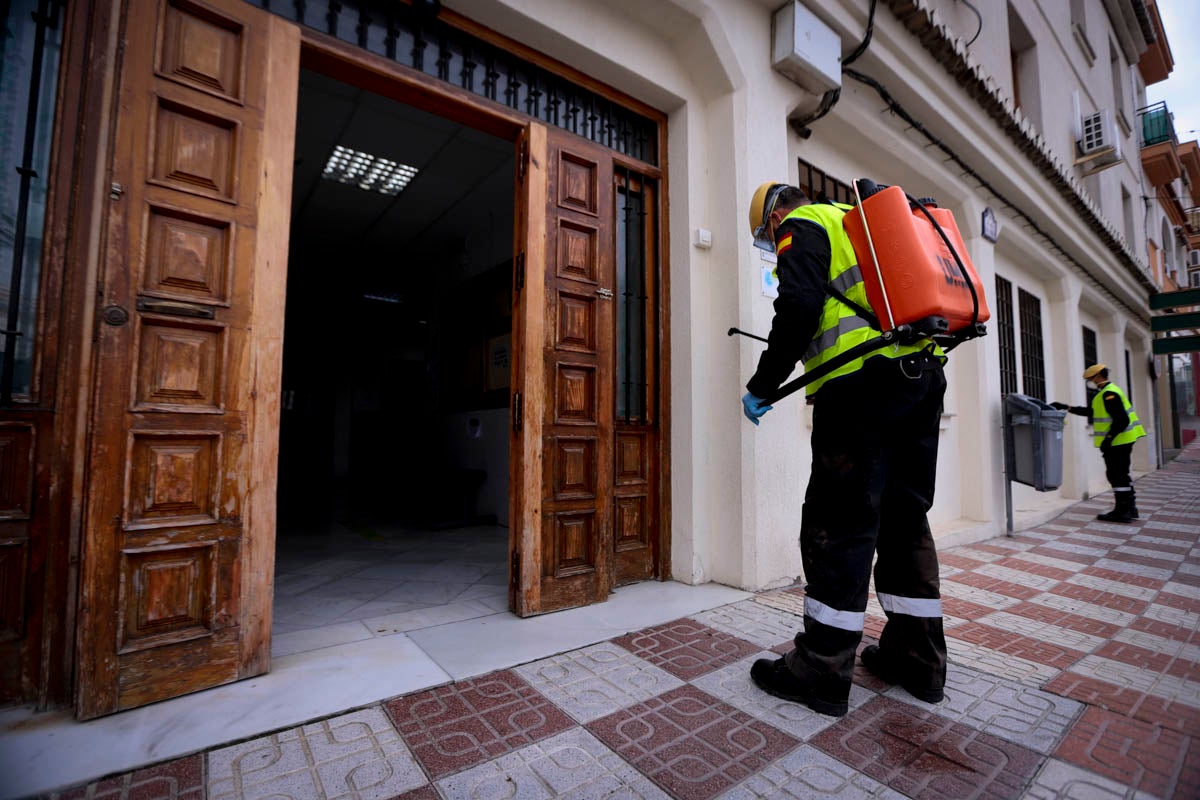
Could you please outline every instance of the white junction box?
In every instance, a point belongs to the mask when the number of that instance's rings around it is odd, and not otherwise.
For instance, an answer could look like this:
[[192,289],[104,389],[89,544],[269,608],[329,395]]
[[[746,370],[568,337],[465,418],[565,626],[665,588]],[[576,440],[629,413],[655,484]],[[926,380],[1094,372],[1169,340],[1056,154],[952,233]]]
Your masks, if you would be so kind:
[[776,12],[773,18],[772,68],[815,95],[841,87],[841,41],[838,35],[797,0],[792,0]]

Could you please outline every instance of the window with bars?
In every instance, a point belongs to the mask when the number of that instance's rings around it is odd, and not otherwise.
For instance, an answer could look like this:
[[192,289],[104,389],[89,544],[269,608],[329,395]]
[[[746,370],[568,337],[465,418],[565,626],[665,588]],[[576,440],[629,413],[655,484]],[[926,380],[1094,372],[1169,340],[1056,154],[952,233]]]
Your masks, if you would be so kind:
[[[1096,333],[1085,325],[1082,329],[1083,333],[1083,350],[1084,364],[1085,368],[1099,362],[1097,339]],[[1086,389],[1086,400],[1089,407],[1094,397],[1098,392],[1089,382]]]
[[826,199],[836,202],[851,205],[855,204],[853,189],[850,185],[831,177],[824,171],[816,167],[803,159],[799,159],[799,187],[815,202],[821,202]]
[[608,98],[410,6],[390,0],[252,0],[264,9],[456,86],[644,162],[658,166],[658,122]]
[[616,420],[620,423],[647,423],[652,421],[648,412],[652,405],[654,366],[653,340],[647,332],[654,330],[655,286],[658,264],[657,207],[657,181],[622,167],[616,167],[616,179],[618,198],[616,212],[616,257],[617,285]]
[[1017,392],[1017,377],[1015,331],[1013,312],[1012,287],[1011,282],[997,275],[996,280],[996,298],[1000,356],[1001,395]]
[[57,0],[14,0],[4,13],[4,37],[0,44],[0,405],[28,399],[32,389],[37,328],[36,317],[40,287],[52,133],[62,35],[62,4]]
[[1046,389],[1040,300],[1026,291],[1018,289],[1022,361],[1023,393],[1042,400],[1046,400]]

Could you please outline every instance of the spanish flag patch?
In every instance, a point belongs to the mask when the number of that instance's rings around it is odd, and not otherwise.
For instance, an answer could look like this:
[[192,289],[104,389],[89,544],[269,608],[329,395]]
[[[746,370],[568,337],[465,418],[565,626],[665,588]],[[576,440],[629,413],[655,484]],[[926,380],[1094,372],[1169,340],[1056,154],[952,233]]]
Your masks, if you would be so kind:
[[776,255],[782,255],[790,249],[792,245],[793,237],[792,233],[788,233],[777,242],[776,249]]

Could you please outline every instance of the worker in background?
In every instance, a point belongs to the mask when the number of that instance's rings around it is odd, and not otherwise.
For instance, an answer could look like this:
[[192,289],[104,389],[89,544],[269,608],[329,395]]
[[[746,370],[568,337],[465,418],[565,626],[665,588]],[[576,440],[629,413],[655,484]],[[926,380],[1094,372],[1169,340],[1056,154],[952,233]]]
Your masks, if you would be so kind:
[[1101,452],[1105,463],[1107,479],[1114,491],[1115,507],[1110,511],[1097,515],[1100,520],[1126,523],[1138,519],[1139,514],[1130,474],[1131,453],[1134,442],[1146,434],[1125,392],[1108,378],[1109,373],[1105,364],[1094,364],[1085,369],[1083,376],[1099,390],[1092,400],[1090,407],[1069,406],[1059,402],[1050,403],[1054,408],[1087,417],[1092,425],[1094,442]]
[[[805,585],[804,630],[796,635],[793,649],[783,659],[759,659],[750,670],[753,681],[768,694],[803,704],[820,713],[839,717],[847,712],[855,652],[862,638],[873,555],[878,555],[874,572],[876,595],[888,618],[879,643],[863,650],[862,661],[869,670],[889,683],[898,683],[921,700],[938,703],[942,698],[947,664],[937,558],[926,514],[933,501],[941,405],[946,386],[941,352],[930,340],[908,345],[887,346],[850,362],[808,385],[808,400],[814,407],[812,440],[813,462],[802,513],[800,540]],[[753,194],[749,215],[756,246],[777,253],[778,297],[767,346],[743,397],[744,415],[756,425],[771,407],[762,399],[774,393],[802,358],[807,371],[879,333],[847,303],[831,294],[830,286],[867,312],[871,312],[853,249],[841,223],[849,206],[810,202],[802,190],[785,184],[766,183]]]

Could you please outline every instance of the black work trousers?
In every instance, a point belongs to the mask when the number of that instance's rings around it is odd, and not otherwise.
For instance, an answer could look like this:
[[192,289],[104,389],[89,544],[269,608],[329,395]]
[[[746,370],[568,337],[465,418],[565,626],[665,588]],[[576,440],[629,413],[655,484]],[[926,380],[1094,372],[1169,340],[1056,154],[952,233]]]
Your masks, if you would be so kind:
[[946,384],[940,360],[925,352],[897,359],[879,356],[868,359],[861,370],[823,385],[815,400],[812,441],[813,465],[805,498],[800,541],[806,589],[805,630],[795,637],[795,649],[785,657],[790,670],[824,699],[843,702],[848,695],[856,650],[861,639],[873,556],[877,555],[874,584],[880,600],[898,598],[903,609],[917,614],[888,611],[880,650],[915,683],[943,686],[945,675],[946,649],[942,624],[937,557],[927,517],[934,495],[940,417]]
[[1133,443],[1118,445],[1112,445],[1102,454],[1105,464],[1107,480],[1114,489],[1123,489],[1132,485],[1130,470]]

